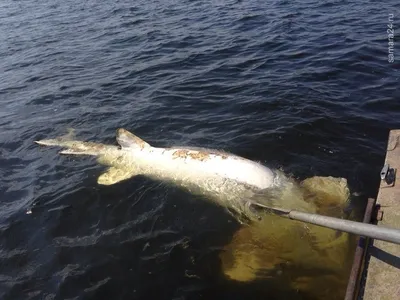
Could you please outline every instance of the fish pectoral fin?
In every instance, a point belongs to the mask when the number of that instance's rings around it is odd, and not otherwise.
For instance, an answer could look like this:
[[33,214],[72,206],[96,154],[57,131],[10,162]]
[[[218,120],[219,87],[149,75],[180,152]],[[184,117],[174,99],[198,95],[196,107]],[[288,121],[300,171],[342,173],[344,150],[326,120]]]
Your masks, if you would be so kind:
[[110,167],[106,172],[99,176],[98,180],[98,184],[103,185],[112,185],[119,182],[130,178],[138,174],[130,170],[127,170],[114,167]]

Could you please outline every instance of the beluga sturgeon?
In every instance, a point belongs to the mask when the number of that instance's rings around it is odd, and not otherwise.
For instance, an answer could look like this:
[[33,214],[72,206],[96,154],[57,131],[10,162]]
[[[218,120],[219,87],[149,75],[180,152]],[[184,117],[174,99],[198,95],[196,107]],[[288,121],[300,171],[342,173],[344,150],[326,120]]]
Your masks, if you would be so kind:
[[38,145],[62,147],[66,148],[58,153],[68,155],[87,155],[96,156],[99,163],[108,166],[107,171],[99,176],[97,182],[101,185],[112,185],[131,178],[137,175],[142,175],[157,180],[169,182],[185,189],[194,194],[202,195],[213,202],[224,207],[240,221],[244,219],[249,220],[260,217],[250,208],[250,199],[264,191],[278,185],[279,177],[276,172],[261,164],[233,154],[211,149],[188,147],[173,147],[169,148],[153,147],[145,141],[127,130],[120,128],[116,130],[116,139],[119,145],[107,145],[99,143],[79,141],[69,137],[65,137],[35,141]]

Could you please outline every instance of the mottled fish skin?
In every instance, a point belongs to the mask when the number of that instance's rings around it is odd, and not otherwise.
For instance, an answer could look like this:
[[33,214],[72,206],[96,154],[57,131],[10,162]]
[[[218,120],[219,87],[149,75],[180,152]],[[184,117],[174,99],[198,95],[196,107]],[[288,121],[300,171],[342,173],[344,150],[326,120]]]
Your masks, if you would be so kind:
[[37,144],[47,146],[56,146],[64,148],[59,154],[82,155],[92,155],[97,157],[99,163],[110,167],[107,171],[98,177],[98,183],[104,185],[111,185],[138,175],[143,175],[155,179],[169,182],[186,189],[195,194],[203,195],[212,201],[227,208],[238,215],[245,215],[250,218],[254,217],[249,211],[246,200],[261,191],[276,185],[276,177],[270,169],[258,163],[232,154],[210,149],[177,147],[169,148],[161,148],[153,147],[143,140],[125,129],[119,128],[116,134],[117,143],[121,146],[107,145],[97,143],[72,140],[68,136],[59,138],[36,141]]

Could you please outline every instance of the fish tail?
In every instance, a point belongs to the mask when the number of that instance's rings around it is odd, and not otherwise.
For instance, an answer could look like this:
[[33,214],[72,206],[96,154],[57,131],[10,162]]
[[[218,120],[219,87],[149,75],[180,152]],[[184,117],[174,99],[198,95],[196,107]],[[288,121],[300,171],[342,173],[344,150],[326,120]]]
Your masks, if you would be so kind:
[[44,146],[52,146],[64,148],[63,150],[59,152],[60,154],[71,155],[93,155],[97,156],[101,154],[104,150],[106,146],[100,143],[86,142],[77,140],[73,140],[74,136],[73,135],[73,129],[69,129],[68,134],[57,138],[51,139],[46,139],[35,141],[35,143]]

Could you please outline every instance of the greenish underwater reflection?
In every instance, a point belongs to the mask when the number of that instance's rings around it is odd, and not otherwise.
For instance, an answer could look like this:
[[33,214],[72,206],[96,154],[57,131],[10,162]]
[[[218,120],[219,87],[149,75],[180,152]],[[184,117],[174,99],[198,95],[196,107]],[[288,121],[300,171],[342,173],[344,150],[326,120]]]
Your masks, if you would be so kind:
[[[260,221],[247,226],[242,226],[234,235],[230,243],[226,245],[220,255],[223,272],[229,279],[241,282],[248,282],[264,280],[273,282],[274,292],[292,290],[299,295],[299,299],[343,299],[345,292],[353,258],[356,242],[356,236],[321,227],[268,214]],[[305,211],[342,218],[346,217],[344,211],[349,202],[350,195],[346,180],[342,178],[324,177],[311,177],[298,184],[293,182],[281,195],[280,203],[273,203],[278,206]]]

